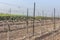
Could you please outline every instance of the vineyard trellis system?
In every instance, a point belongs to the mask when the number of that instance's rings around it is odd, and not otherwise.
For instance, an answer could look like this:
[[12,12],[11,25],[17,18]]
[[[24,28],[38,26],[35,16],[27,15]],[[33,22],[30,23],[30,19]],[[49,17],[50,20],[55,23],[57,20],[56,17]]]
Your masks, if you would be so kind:
[[[29,9],[27,8],[27,16],[17,16],[15,17],[15,16],[12,16],[13,15],[7,16],[5,17],[3,16],[3,17],[0,17],[0,20],[6,23],[5,24],[0,24],[0,26],[3,26],[3,25],[6,26],[7,25],[8,26],[8,29],[5,30],[5,29],[3,31],[0,31],[0,33],[5,33],[6,32],[7,33],[7,37],[8,37],[7,40],[12,40],[10,39],[10,32],[15,31],[26,29],[26,32],[28,36],[27,37],[30,37],[30,38],[36,36],[38,33],[36,32],[37,29],[35,28],[38,27],[39,28],[41,27],[43,29],[41,30],[41,34],[39,33],[39,35],[40,37],[38,38],[40,40],[44,39],[46,36],[49,36],[49,35],[59,32],[60,29],[56,29],[56,24],[58,23],[55,21],[60,20],[60,18],[56,18],[56,14],[55,14],[55,8],[54,8],[54,18],[51,18],[51,17],[44,17],[44,11],[42,11],[42,15],[43,15],[43,17],[37,20],[35,14],[36,12],[35,11],[36,11],[36,3],[34,2],[33,17],[31,17],[29,16]],[[45,33],[45,29],[47,29],[47,27],[46,28],[44,26],[47,26],[47,25],[55,25],[53,27],[54,30],[50,32],[50,31],[47,33],[46,34],[42,34]],[[17,26],[21,28],[18,28],[16,27],[16,29],[11,29],[11,27],[12,25],[25,25],[22,27],[22,26]],[[30,30],[32,30],[32,33],[31,34],[32,36],[29,36],[30,35],[29,32]],[[20,22],[18,21],[19,23],[16,23],[15,20],[20,20]],[[20,23],[22,18],[23,18],[23,20],[22,21],[25,21],[21,23]],[[12,24],[9,24],[9,21],[12,21]],[[10,11],[9,11],[11,15],[11,8]],[[53,35],[53,40],[54,40],[54,35]],[[43,33],[42,30],[44,31]],[[38,21],[37,23],[36,21]],[[47,23],[50,22],[50,23]],[[24,19],[24,18],[26,18]],[[45,20],[45,19],[47,19]],[[60,23],[60,22],[58,21]],[[31,29],[31,28],[33,28]],[[4,19],[3,19],[4,18]],[[19,18],[20,18],[20,19]],[[30,21],[31,21],[31,22]],[[51,22],[52,21],[52,22]],[[30,23],[29,23],[30,22]],[[5,28],[5,27],[4,27]],[[24,32],[24,31],[23,31]],[[40,31],[39,31],[40,32]],[[18,33],[17,33],[18,34]],[[36,33],[37,33],[37,34]],[[26,36],[26,35],[25,35]],[[41,36],[40,36],[41,35]],[[25,38],[24,38],[25,39]]]

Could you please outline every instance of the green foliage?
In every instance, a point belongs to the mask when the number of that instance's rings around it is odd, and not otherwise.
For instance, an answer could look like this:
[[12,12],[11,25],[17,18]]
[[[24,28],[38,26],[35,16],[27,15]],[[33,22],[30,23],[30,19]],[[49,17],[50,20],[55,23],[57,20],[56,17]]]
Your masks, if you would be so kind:
[[36,16],[35,18],[36,20],[43,19],[43,17],[41,16]]
[[[0,20],[27,20],[27,16],[21,15],[19,15],[7,14],[0,13]],[[52,19],[52,17],[46,17],[40,16],[36,16],[35,18],[36,20],[43,19]],[[28,16],[29,21],[30,19],[34,19],[34,17]]]
[[[10,14],[6,14],[0,13],[0,20],[26,20],[27,18],[27,16],[22,15],[18,15]],[[30,18],[29,16],[28,18]]]

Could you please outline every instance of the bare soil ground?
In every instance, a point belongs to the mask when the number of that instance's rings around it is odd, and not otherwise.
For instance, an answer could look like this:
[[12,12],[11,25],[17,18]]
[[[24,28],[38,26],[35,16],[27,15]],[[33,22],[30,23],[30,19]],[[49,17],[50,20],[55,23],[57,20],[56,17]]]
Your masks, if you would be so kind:
[[[54,29],[54,23],[53,25],[54,22],[51,20],[45,20],[44,23],[42,21],[38,21],[36,20],[34,24],[35,28],[34,29],[34,33],[35,35],[33,37],[33,22],[31,21],[29,21],[28,28],[28,34],[27,31],[27,25],[25,21],[21,22],[22,21],[13,22],[5,21],[7,22],[3,21],[0,21],[0,40],[30,40],[28,39],[33,40],[35,40],[35,38],[40,37],[40,36],[50,32],[54,30],[53,27]],[[60,20],[56,20],[56,25],[55,23],[56,28],[56,29],[60,28]],[[53,35],[49,36],[41,40],[53,40],[53,36],[51,36]],[[58,34],[54,37],[54,40],[60,40],[59,38],[60,38],[60,36],[59,36],[60,34]],[[9,32],[9,28],[10,26],[10,30]]]

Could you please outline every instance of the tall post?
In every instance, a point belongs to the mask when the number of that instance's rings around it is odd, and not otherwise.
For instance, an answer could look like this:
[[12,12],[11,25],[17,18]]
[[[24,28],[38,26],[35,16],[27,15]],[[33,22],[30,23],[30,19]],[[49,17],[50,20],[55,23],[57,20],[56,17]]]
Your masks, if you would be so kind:
[[27,20],[26,18],[27,22],[27,35],[28,33],[28,11],[29,11],[27,7]]
[[11,7],[9,11],[10,13],[10,21],[11,19]]
[[58,22],[59,20],[59,13],[58,15]]
[[44,11],[42,11],[42,27],[44,24]]
[[33,18],[33,37],[34,35],[34,29],[35,17],[35,5],[36,5],[34,1],[34,7]]
[[[37,16],[39,17],[40,15],[38,10],[38,15]],[[40,18],[38,18],[37,19],[39,22]]]
[[28,23],[29,25],[28,20],[28,15],[29,11],[27,7],[27,15],[26,19],[27,27],[26,26],[27,32],[27,39],[29,39],[29,34],[28,31],[29,30],[28,26],[29,28]]
[[[55,16],[55,7],[54,10],[54,26],[53,30],[57,29],[56,28]],[[53,40],[55,40],[54,34],[53,36]]]
[[54,31],[56,27],[55,24],[55,7],[54,9]]
[[[10,15],[10,19],[8,20],[11,20],[11,7],[9,11]],[[10,27],[8,23],[9,30],[10,32]]]
[[11,7],[9,11],[10,13],[11,15]]
[[52,23],[53,21],[53,11],[52,13]]
[[[8,36],[7,40],[10,40],[10,26],[7,21],[8,28],[8,32],[7,35],[8,33],[7,38]],[[11,16],[11,7],[9,11],[10,15]],[[11,18],[11,17],[9,17],[9,21]]]
[[38,12],[38,16],[40,16],[39,11]]

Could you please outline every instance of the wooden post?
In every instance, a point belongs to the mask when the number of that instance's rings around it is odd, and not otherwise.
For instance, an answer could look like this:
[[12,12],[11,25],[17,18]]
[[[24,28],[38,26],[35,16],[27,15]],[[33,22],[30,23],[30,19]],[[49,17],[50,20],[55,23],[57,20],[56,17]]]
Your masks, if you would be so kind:
[[35,17],[35,5],[36,5],[34,1],[34,8],[33,19],[33,37],[34,35],[34,29]]
[[55,24],[56,26],[55,21],[55,7],[54,10],[54,31],[56,27]]

